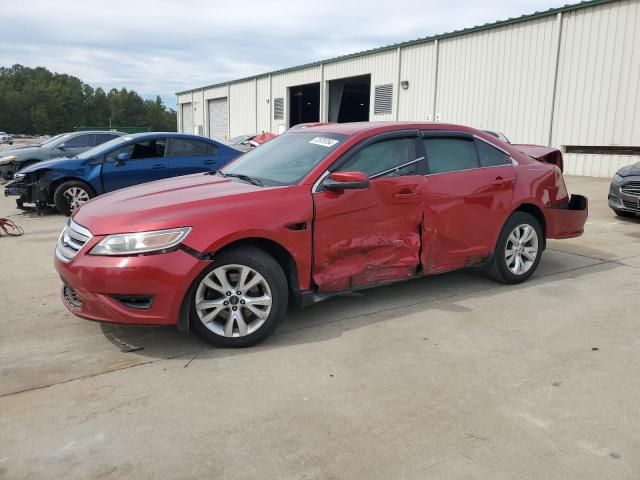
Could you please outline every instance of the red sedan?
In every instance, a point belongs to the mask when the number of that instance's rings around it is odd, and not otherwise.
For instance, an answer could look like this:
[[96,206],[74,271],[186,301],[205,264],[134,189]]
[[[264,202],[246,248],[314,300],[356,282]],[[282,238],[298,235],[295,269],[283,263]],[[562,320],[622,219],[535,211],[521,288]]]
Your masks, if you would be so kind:
[[93,320],[129,324],[174,324],[182,330],[191,329],[216,345],[235,347],[252,345],[266,338],[283,318],[289,303],[308,304],[334,294],[473,266],[484,268],[490,278],[513,285],[529,278],[537,268],[548,239],[581,236],[587,217],[587,198],[568,194],[561,171],[562,159],[559,151],[542,147],[510,145],[482,131],[454,124],[382,123],[330,124],[288,132],[235,160],[216,174],[197,174],[149,183],[100,196],[77,210],[62,233],[57,246],[55,264],[63,282],[62,297],[66,306],[76,315]]

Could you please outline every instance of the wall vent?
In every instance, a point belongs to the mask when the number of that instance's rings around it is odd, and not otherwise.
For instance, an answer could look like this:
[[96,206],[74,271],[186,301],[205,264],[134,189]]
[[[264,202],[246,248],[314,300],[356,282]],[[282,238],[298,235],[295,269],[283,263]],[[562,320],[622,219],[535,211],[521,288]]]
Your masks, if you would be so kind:
[[374,107],[374,114],[377,115],[392,114],[393,84],[386,84],[382,85],[375,86]]
[[274,120],[283,120],[284,118],[284,98],[280,97],[281,98],[275,98],[274,101]]

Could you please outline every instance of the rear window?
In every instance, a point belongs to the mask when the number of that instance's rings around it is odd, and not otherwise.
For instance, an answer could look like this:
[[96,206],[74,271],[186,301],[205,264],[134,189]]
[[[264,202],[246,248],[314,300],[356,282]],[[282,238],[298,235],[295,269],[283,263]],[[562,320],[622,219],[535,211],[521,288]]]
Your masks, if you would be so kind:
[[485,142],[480,140],[476,140],[476,146],[477,146],[480,163],[480,166],[484,167],[506,165],[509,155]]

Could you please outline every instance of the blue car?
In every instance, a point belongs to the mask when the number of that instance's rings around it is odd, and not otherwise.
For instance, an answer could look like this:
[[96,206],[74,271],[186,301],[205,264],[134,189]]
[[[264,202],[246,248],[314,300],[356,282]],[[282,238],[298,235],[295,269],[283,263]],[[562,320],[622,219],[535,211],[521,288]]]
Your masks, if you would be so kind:
[[43,206],[54,205],[62,213],[67,215],[93,197],[112,191],[146,182],[177,176],[217,170],[241,154],[242,152],[216,141],[197,136],[173,133],[155,133],[128,134],[70,158],[64,157],[36,163],[21,170],[14,175],[15,181],[5,186],[5,196],[18,196],[17,207],[23,209],[25,204],[34,204],[39,212]]

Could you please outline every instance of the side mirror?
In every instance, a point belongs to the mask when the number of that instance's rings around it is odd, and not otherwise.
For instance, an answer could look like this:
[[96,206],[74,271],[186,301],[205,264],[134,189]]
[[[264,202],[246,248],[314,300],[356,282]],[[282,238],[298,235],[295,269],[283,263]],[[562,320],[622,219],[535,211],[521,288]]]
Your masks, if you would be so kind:
[[127,152],[120,152],[116,157],[116,164],[121,164],[125,162],[130,159],[130,154]]
[[348,189],[365,189],[369,187],[370,183],[369,177],[364,172],[354,171],[341,171],[339,172],[334,172],[329,175],[328,179],[324,181],[323,185],[325,189],[336,191]]
[[65,150],[65,145],[63,144],[59,144],[57,148],[63,151]]

